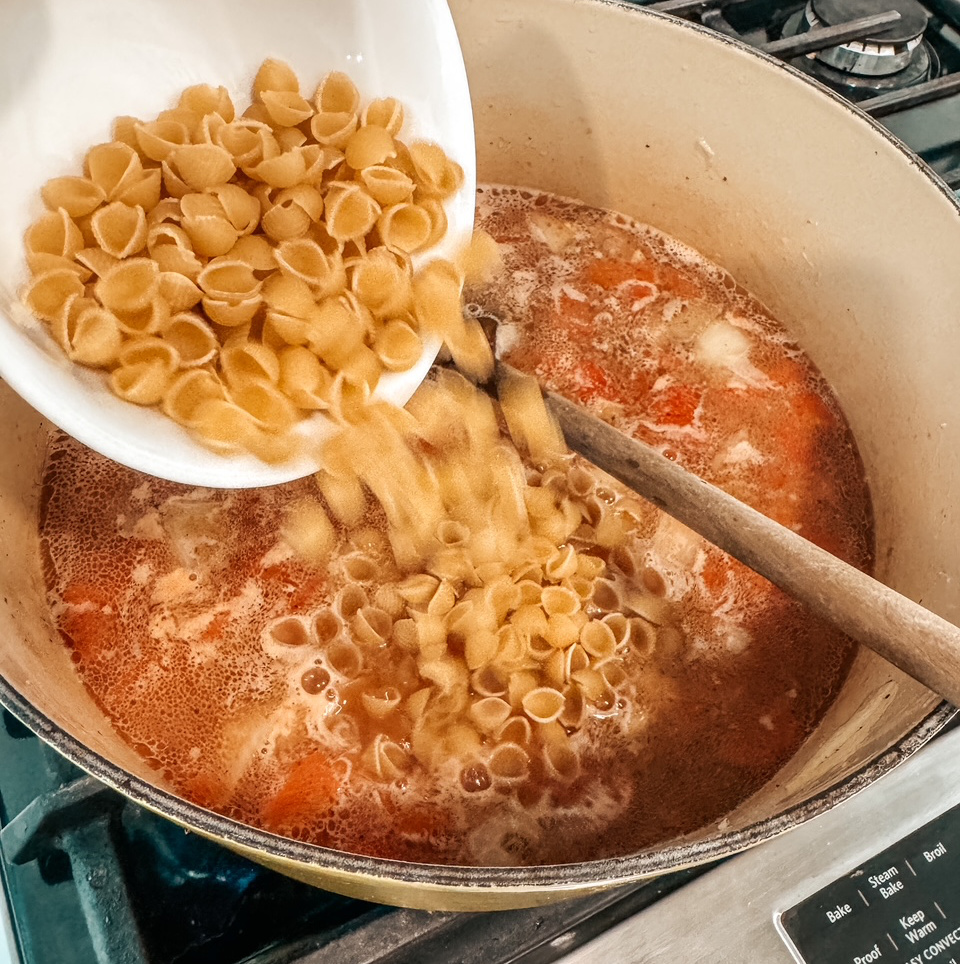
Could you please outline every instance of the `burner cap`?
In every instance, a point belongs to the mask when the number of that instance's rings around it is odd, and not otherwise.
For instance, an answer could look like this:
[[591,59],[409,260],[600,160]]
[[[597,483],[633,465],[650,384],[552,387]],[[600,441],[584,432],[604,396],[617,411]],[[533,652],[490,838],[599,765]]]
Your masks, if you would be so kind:
[[819,20],[826,26],[834,26],[863,17],[894,10],[900,14],[900,19],[890,27],[879,29],[861,39],[863,43],[873,45],[894,44],[906,44],[921,37],[927,25],[928,15],[918,0],[810,0],[810,5]]

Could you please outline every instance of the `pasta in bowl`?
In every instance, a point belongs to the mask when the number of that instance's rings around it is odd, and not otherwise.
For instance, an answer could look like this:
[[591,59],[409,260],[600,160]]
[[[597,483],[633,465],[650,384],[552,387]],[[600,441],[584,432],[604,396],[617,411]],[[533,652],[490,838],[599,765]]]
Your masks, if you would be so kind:
[[[31,172],[19,185],[47,176],[31,204],[18,197],[17,218],[25,227],[21,250],[9,242],[1,252],[14,279],[4,297],[11,322],[0,329],[0,370],[13,389],[68,433],[115,460],[163,478],[210,486],[262,486],[299,477],[317,469],[319,444],[369,398],[403,405],[422,379],[441,345],[437,290],[456,283],[456,270],[427,270],[432,261],[459,253],[472,228],[474,183],[472,127],[465,75],[447,5],[427,2],[402,12],[341,11],[332,4],[313,9],[307,24],[282,21],[262,33],[230,24],[227,48],[205,49],[187,69],[175,43],[150,50],[104,118],[98,108],[79,111],[84,121],[58,125],[38,111],[30,133],[58,148],[32,157],[25,147],[15,160]],[[199,29],[183,7],[149,10],[179,42]],[[53,45],[89,30],[82,12],[72,5],[53,34]],[[412,32],[427,61],[404,73],[411,55],[382,40],[392,30],[398,39]],[[116,64],[108,51],[95,78],[70,94],[79,104]],[[41,101],[61,68],[43,66],[35,97]],[[112,38],[96,36],[94,49]]]

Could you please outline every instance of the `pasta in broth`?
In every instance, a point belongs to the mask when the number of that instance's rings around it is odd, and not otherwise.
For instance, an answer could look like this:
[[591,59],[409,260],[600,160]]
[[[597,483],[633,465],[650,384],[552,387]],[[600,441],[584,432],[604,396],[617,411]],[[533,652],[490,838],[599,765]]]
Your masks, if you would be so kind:
[[[716,820],[766,780],[794,751],[836,692],[852,655],[851,643],[810,619],[771,587],[566,451],[533,382],[522,379],[504,385],[500,410],[459,376],[440,370],[402,411],[370,407],[347,436],[329,442],[321,475],[289,486],[244,492],[192,490],[136,475],[59,438],[49,458],[41,529],[52,607],[86,684],[121,732],[189,799],[257,826],[350,851],[428,862],[523,864],[584,860],[628,852]],[[499,243],[506,271],[496,282],[470,288],[472,314],[498,313],[501,349],[517,362],[859,565],[870,563],[869,503],[852,440],[823,381],[758,304],[686,248],[619,216],[534,192],[487,188],[480,191],[480,222]]]

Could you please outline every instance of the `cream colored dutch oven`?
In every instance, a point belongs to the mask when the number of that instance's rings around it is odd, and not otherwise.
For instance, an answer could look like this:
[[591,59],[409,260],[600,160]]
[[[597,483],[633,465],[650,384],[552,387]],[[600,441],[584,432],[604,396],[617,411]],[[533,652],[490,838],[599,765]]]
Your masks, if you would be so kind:
[[[452,0],[474,97],[480,179],[534,186],[626,212],[683,240],[728,269],[790,328],[836,389],[858,440],[871,484],[877,520],[879,577],[952,621],[960,621],[960,600],[953,581],[960,572],[960,387],[955,371],[960,352],[960,212],[950,192],[888,135],[843,102],[773,60],[696,27],[609,0]],[[46,612],[35,530],[46,425],[8,390],[0,389],[0,702],[77,764],[136,801],[271,867],[324,888],[382,902],[432,909],[487,909],[543,903],[727,855],[787,830],[861,789],[924,744],[953,714],[936,697],[867,651],[860,653],[838,700],[796,758],[761,791],[722,821],[687,838],[612,860],[526,869],[444,867],[362,858],[286,840],[227,820],[176,798],[115,734],[80,684]],[[230,44],[229,28],[212,42]]]

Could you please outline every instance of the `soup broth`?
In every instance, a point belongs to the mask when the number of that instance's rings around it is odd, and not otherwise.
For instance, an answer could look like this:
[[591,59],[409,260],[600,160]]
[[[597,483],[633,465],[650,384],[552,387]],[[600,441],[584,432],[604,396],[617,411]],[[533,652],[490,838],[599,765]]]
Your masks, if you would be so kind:
[[[186,799],[253,825],[351,852],[436,863],[531,864],[588,860],[630,852],[718,820],[773,775],[808,735],[841,685],[853,654],[853,643],[810,617],[771,585],[577,458],[551,469],[499,446],[474,476],[521,471],[527,511],[546,501],[578,515],[552,546],[542,531],[530,543],[542,555],[504,575],[494,557],[465,573],[439,551],[424,572],[406,567],[388,533],[383,509],[368,497],[364,514],[336,528],[336,553],[324,566],[294,552],[289,513],[323,500],[313,479],[267,490],[225,491],[191,489],[137,475],[60,437],[50,443],[40,527],[52,611],[86,685],[117,728]],[[871,509],[855,444],[827,384],[781,326],[727,274],[679,243],[618,214],[529,190],[485,185],[478,193],[478,223],[498,241],[504,264],[497,281],[467,290],[468,312],[496,321],[500,357],[857,566],[872,563]],[[455,619],[481,594],[498,600],[497,648],[486,654],[474,623]],[[495,514],[450,521],[440,540],[448,550],[487,531]],[[424,656],[422,627],[440,613],[446,622],[429,660]],[[453,383],[442,374],[416,398],[448,404]],[[520,635],[525,646],[512,663],[502,652]]]

